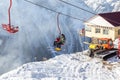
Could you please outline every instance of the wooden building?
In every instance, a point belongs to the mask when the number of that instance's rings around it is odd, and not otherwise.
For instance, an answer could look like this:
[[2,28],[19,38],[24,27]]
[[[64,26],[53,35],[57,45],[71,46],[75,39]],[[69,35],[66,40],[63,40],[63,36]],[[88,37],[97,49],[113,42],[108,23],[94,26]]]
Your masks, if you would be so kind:
[[114,40],[120,36],[120,12],[112,12],[108,13],[104,13],[98,14],[94,16],[85,22],[85,36],[92,38],[92,37],[99,38],[112,38],[110,39]]

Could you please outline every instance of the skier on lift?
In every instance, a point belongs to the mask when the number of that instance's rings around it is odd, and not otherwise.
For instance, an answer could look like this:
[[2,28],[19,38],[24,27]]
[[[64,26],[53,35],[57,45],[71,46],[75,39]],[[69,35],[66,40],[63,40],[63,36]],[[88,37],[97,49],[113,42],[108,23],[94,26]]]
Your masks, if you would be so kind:
[[61,49],[61,45],[64,45],[66,39],[64,34],[61,34],[61,32],[59,24],[59,17],[60,13],[58,13],[57,16],[57,25],[59,32],[60,35],[57,37],[53,44],[55,48],[56,51],[60,51]]
[[57,48],[54,49],[58,50],[61,50],[61,45],[64,45],[66,39],[64,34],[60,34],[56,39],[54,42],[54,46]]

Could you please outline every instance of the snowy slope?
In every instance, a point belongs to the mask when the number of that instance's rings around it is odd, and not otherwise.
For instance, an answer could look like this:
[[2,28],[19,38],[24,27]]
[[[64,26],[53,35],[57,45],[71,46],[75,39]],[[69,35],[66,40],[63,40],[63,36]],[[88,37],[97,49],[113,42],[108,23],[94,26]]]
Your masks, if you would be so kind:
[[96,58],[92,59],[87,56],[82,54],[83,53],[77,53],[75,54],[64,54],[56,57],[47,61],[35,62],[25,64],[22,66],[1,76],[0,79],[1,80],[120,80],[120,64],[112,65],[114,66],[108,65],[104,65],[101,61],[101,60]]

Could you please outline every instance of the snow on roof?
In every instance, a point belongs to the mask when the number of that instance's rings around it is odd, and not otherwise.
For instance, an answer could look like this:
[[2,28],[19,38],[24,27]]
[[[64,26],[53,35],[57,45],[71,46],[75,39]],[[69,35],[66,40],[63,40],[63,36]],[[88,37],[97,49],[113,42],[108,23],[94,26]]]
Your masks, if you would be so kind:
[[116,27],[116,26],[120,26],[120,12],[112,12],[108,13],[101,13],[97,15],[99,15],[109,22],[110,23]]
[[84,55],[81,53],[77,53],[75,54],[67,54],[61,55],[47,61],[39,62],[34,62],[26,64],[25,64],[17,69],[14,70],[5,74],[0,77],[0,80],[119,80],[120,76],[120,67],[112,67],[112,70],[110,70],[104,66],[100,59],[95,58],[93,59],[89,58],[88,56]]

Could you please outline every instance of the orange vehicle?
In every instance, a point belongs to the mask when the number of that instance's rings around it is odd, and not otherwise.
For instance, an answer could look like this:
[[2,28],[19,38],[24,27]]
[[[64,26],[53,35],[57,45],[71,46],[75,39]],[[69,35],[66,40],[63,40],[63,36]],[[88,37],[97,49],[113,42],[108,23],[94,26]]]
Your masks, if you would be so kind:
[[114,47],[114,45],[112,39],[108,38],[99,38],[98,41],[98,47],[102,49],[113,49]]
[[114,47],[114,45],[112,39],[108,38],[98,38],[97,41],[97,43],[92,42],[94,43],[90,43],[89,48],[90,49],[96,50],[97,49],[113,49]]

